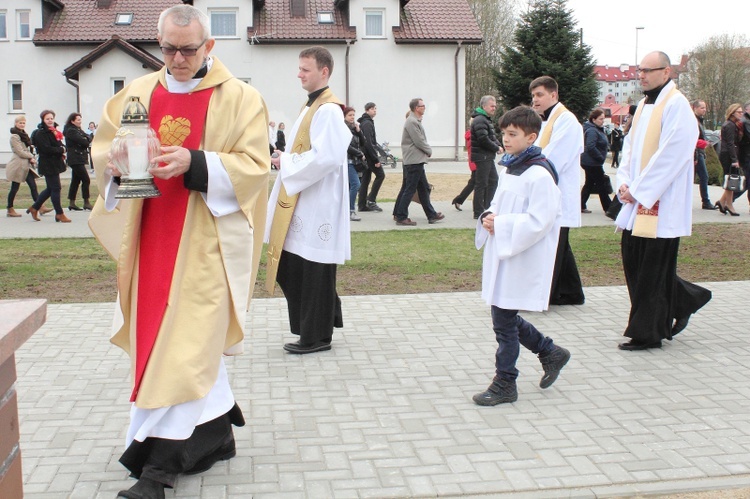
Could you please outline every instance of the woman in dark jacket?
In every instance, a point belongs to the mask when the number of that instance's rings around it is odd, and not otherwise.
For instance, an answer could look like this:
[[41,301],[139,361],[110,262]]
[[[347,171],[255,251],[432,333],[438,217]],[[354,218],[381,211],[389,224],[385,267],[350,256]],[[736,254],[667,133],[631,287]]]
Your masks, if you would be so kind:
[[46,189],[41,192],[35,202],[26,212],[31,214],[35,221],[40,221],[38,214],[42,204],[50,197],[55,211],[55,221],[66,223],[72,222],[65,216],[60,200],[61,187],[60,178],[60,173],[64,172],[66,168],[64,157],[65,149],[62,142],[63,134],[56,129],[55,114],[52,110],[45,110],[40,114],[41,122],[31,136],[32,142],[39,156],[38,167],[39,173],[45,177]]
[[277,139],[275,145],[276,149],[283,152],[285,151],[286,140],[285,137],[285,131],[284,133],[285,126],[282,121],[278,126],[277,135]]
[[[719,158],[721,164],[725,175],[728,175],[731,169],[735,174],[742,172],[739,168],[739,158],[738,154],[740,141],[742,140],[744,129],[743,131],[742,118],[743,112],[741,104],[735,103],[729,106],[726,113],[726,120],[721,129],[721,142]],[[716,202],[715,206],[724,214],[728,213],[735,217],[740,215],[734,210],[733,201],[734,192],[725,189],[720,199]]]
[[610,179],[604,172],[603,167],[608,149],[608,140],[603,128],[605,116],[604,109],[596,108],[591,113],[588,120],[584,125],[584,151],[581,155],[581,165],[585,172],[585,182],[581,192],[581,213],[592,213],[585,207],[591,193],[598,193],[604,213],[608,209],[611,202],[609,195],[612,191]]
[[355,208],[356,197],[361,184],[359,176],[361,172],[357,168],[357,164],[362,165],[362,172],[365,164],[365,157],[361,147],[364,139],[358,123],[355,119],[355,109],[347,106],[344,110],[345,122],[352,134],[352,138],[347,152],[350,202],[350,221],[360,221],[361,219],[357,214]]
[[[90,195],[89,191],[90,181],[86,166],[88,163],[88,150],[91,138],[81,129],[82,119],[80,113],[71,113],[66,121],[63,131],[67,153],[67,163],[71,170],[71,181],[68,194],[69,204],[69,210],[76,211],[86,210],[90,211],[93,207],[89,201]],[[81,190],[84,203],[83,207],[78,207],[75,202],[79,186],[81,184]]]

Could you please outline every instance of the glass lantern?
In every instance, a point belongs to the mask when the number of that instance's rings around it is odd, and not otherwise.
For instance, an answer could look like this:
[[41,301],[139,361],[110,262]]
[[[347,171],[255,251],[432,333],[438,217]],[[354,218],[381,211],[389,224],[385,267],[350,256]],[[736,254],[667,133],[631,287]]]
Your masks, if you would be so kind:
[[154,183],[153,177],[148,170],[151,160],[160,154],[160,143],[154,130],[150,128],[147,111],[137,96],[131,96],[125,107],[122,117],[121,127],[117,132],[111,146],[111,152],[112,162],[122,174],[119,188],[115,196],[117,198],[149,198],[161,196],[160,192]]

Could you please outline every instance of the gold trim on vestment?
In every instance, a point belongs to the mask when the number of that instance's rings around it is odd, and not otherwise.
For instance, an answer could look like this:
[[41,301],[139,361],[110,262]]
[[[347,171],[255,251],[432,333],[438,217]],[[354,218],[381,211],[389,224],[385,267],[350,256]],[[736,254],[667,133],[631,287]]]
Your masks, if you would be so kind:
[[[642,172],[647,166],[651,159],[658,149],[661,135],[661,120],[667,101],[675,95],[680,93],[675,86],[660,103],[655,106],[650,117],[645,137],[642,151],[640,171]],[[659,201],[657,201],[651,209],[647,208],[638,203],[636,210],[636,216],[633,227],[632,235],[637,237],[652,238],[656,238],[657,236]],[[632,125],[629,133],[632,133],[637,126],[645,103],[645,98],[639,105],[634,116]]]

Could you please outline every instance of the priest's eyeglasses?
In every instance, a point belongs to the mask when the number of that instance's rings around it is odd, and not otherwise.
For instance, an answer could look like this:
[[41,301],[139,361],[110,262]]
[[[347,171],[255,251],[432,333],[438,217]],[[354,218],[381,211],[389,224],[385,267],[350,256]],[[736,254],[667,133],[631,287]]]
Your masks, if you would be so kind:
[[195,56],[200,48],[206,43],[207,39],[202,41],[198,47],[183,47],[179,48],[168,46],[160,46],[161,51],[164,55],[173,56],[179,51],[183,57],[188,57]]
[[638,68],[637,70],[639,73],[648,74],[654,71],[663,70],[667,68],[665,67],[658,67],[656,68]]

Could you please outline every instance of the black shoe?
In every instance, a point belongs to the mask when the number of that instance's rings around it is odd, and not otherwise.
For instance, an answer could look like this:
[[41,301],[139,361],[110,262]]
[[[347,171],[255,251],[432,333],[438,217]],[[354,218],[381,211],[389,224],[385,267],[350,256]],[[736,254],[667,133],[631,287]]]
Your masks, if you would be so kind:
[[72,202],[71,203],[69,206],[69,211],[81,211],[84,209],[80,207],[79,207]]
[[199,474],[208,470],[219,461],[223,461],[228,460],[236,456],[236,448],[234,439],[232,436],[231,441],[222,446],[212,453],[198,461],[192,468],[184,472],[185,475]]
[[515,381],[508,381],[495,376],[492,382],[486,391],[474,395],[473,400],[477,405],[486,406],[492,406],[504,403],[511,403],[516,401],[518,397]]
[[648,343],[636,342],[635,340],[631,340],[628,342],[619,344],[618,347],[619,349],[627,351],[635,351],[644,350],[663,347],[661,341],[653,343]]
[[538,357],[545,373],[541,378],[539,386],[543,389],[550,387],[557,379],[561,370],[567,363],[571,356],[570,352],[566,349],[556,345],[553,350],[545,355],[540,354]]
[[118,492],[117,498],[136,499],[165,499],[164,486],[162,483],[146,478],[140,478],[134,486],[127,490],[122,490]]
[[365,207],[358,207],[358,211],[361,212],[366,212],[373,211],[369,209],[371,208]]
[[702,203],[702,209],[705,210],[716,210],[717,208],[718,207],[710,203],[710,201],[706,203]]
[[367,205],[368,211],[378,212],[382,212],[383,211],[375,202],[369,201],[368,200]]
[[685,329],[688,324],[689,320],[689,316],[684,317],[675,319],[675,323],[673,325],[671,333],[673,337],[675,336]]
[[323,351],[331,350],[331,346],[330,342],[317,342],[313,344],[309,345],[302,345],[299,341],[291,343],[286,343],[283,348],[287,352],[295,354],[305,354]]

